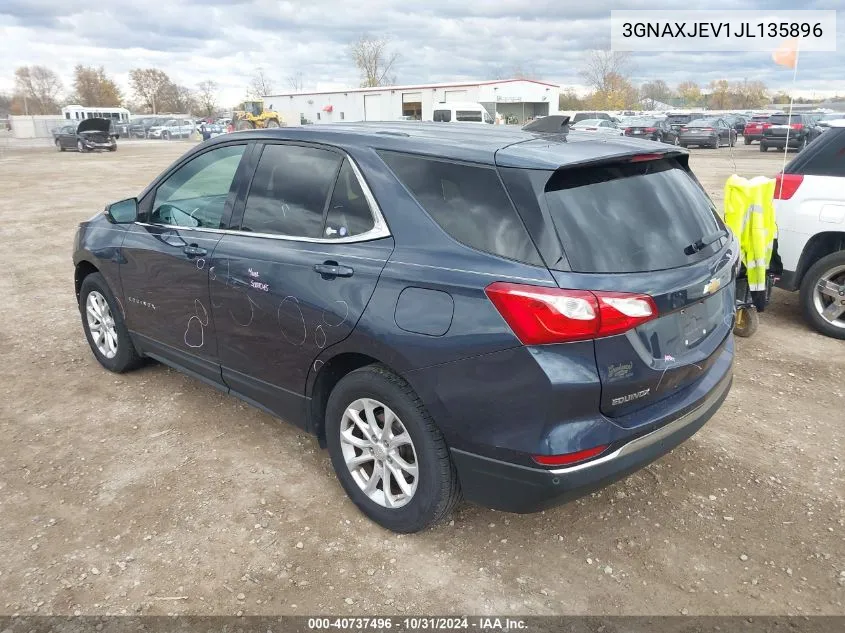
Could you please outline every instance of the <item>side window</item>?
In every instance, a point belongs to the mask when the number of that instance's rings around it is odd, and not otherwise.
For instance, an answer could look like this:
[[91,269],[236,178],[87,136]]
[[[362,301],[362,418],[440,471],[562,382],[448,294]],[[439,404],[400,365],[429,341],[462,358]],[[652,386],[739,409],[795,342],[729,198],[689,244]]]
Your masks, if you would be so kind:
[[433,122],[451,122],[451,111],[447,109],[441,110],[435,110],[433,114]]
[[339,154],[328,150],[292,145],[265,145],[247,198],[241,230],[297,237],[322,238],[323,216],[330,190],[336,179],[342,158]]
[[482,122],[482,116],[480,111],[468,110],[456,110],[456,120],[463,122]]
[[538,254],[522,222],[507,196],[495,169],[430,159],[392,152],[380,152],[380,156],[436,223],[454,239],[472,248],[516,260],[533,264],[538,263]]
[[229,192],[246,145],[233,145],[219,148],[202,154],[181,167],[167,178],[158,188],[155,195],[150,221],[154,223],[191,227],[212,228],[220,228],[221,221]]
[[325,226],[324,237],[329,238],[340,238],[362,234],[374,228],[374,221],[370,208],[358,179],[348,159],[345,159],[339,173],[328,209]]

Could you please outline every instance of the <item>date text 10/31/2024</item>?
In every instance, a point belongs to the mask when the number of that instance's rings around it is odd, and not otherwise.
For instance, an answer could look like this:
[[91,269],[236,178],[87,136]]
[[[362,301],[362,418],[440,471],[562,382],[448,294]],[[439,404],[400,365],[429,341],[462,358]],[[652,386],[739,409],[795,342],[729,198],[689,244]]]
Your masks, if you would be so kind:
[[371,630],[378,631],[394,629],[405,631],[444,630],[473,630],[485,632],[490,631],[527,631],[527,624],[524,620],[512,618],[486,617],[469,618],[465,617],[389,617],[347,617],[335,618],[327,617],[309,618],[307,625],[309,630]]

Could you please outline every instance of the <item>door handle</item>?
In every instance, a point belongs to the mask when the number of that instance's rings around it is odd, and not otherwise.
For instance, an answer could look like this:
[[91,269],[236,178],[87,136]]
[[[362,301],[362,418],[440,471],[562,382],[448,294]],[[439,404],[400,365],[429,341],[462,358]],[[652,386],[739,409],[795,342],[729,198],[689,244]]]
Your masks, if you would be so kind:
[[334,261],[327,261],[322,264],[316,264],[313,269],[325,278],[344,277],[351,277],[354,271],[353,268],[341,265]]
[[183,252],[189,257],[204,256],[207,254],[207,250],[201,247],[198,247],[195,243],[184,247]]

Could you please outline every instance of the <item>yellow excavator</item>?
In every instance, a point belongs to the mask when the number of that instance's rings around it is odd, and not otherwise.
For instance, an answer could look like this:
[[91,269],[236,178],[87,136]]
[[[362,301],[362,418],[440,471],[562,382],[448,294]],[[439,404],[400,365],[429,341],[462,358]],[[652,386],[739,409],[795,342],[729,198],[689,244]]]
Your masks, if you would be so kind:
[[233,122],[235,130],[246,130],[258,128],[276,128],[284,125],[279,113],[271,109],[268,110],[264,108],[264,103],[261,99],[256,101],[248,101],[241,103],[233,113]]

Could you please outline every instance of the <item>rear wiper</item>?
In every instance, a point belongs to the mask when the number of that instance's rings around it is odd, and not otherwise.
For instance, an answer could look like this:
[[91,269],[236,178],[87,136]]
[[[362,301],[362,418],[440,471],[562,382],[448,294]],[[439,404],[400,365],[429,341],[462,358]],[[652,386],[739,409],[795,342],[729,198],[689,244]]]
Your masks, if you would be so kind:
[[686,255],[690,256],[702,250],[727,235],[726,231],[720,229],[720,231],[708,234],[700,238],[691,244],[685,247],[684,252]]

